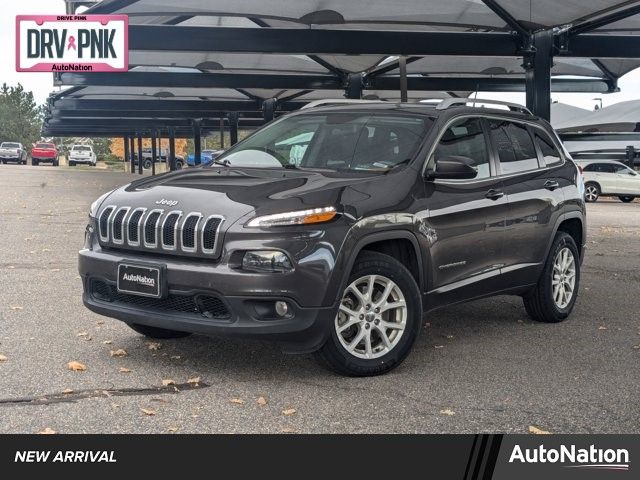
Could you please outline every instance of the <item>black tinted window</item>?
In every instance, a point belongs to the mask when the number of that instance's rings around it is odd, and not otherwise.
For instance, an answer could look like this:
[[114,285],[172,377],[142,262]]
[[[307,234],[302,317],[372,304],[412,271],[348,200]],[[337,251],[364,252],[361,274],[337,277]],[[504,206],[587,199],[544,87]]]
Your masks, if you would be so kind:
[[536,132],[535,136],[537,144],[541,152],[547,166],[551,166],[557,164],[561,162],[561,158],[560,154],[552,141],[545,135]]
[[470,164],[477,172],[476,178],[486,178],[490,176],[489,156],[487,146],[480,119],[474,118],[470,118],[458,120],[445,131],[434,153],[434,157],[436,161],[440,158],[451,156],[461,156],[470,159]]
[[592,172],[607,173],[614,173],[616,170],[614,164],[604,163],[593,163],[588,165],[584,169],[584,171]]
[[491,120],[490,123],[491,132],[498,151],[502,174],[509,174],[533,170],[538,168],[538,161],[536,151],[533,142],[529,133],[525,126],[506,121],[501,121]]

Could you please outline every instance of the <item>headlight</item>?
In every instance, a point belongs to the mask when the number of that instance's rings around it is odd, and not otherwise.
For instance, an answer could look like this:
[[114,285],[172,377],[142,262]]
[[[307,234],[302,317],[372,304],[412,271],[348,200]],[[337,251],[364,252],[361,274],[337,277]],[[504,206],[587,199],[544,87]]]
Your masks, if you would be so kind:
[[281,213],[257,217],[251,220],[247,224],[248,227],[268,227],[294,225],[322,223],[333,219],[337,213],[334,207],[319,208],[297,211]]
[[97,211],[102,203],[115,189],[113,190],[108,192],[104,194],[97,199],[91,204],[89,214],[90,217],[95,218],[97,213]]
[[293,268],[290,260],[285,253],[278,251],[250,251],[245,253],[242,263],[242,269],[258,272],[281,273],[291,271]]

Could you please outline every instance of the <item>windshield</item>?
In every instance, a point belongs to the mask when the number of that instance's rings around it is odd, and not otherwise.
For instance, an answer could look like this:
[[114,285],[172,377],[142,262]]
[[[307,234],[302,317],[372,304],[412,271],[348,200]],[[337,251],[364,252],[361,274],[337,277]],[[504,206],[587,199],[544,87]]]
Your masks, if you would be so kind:
[[54,145],[49,143],[39,143],[35,145],[35,148],[44,149],[50,149],[54,148]]
[[90,147],[86,146],[74,146],[73,149],[75,151],[90,151],[91,149]]
[[218,157],[217,161],[233,166],[280,168],[299,168],[326,169],[340,171],[385,171],[411,160],[433,121],[430,117],[394,112],[341,112],[335,113],[302,114],[282,119],[257,132]]
[[20,148],[20,146],[18,143],[4,142],[0,145],[1,148]]

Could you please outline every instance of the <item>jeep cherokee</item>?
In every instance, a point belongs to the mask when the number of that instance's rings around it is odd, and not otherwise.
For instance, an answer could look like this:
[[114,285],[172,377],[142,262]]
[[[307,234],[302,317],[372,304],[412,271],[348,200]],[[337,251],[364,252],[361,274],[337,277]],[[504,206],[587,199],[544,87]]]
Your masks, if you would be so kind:
[[527,313],[538,322],[559,322],[568,317],[576,301],[585,242],[585,208],[582,176],[547,122],[512,104],[509,109],[468,107],[455,98],[437,105],[374,103],[332,105],[302,110],[279,118],[232,147],[207,166],[140,179],[99,197],[91,207],[84,246],[79,255],[79,269],[84,285],[83,303],[92,311],[124,321],[135,331],[152,338],[175,338],[193,333],[249,336],[278,341],[285,352],[314,352],[327,366],[340,373],[355,376],[376,375],[397,367],[407,356],[421,328],[424,313],[442,306],[498,294],[522,295]]

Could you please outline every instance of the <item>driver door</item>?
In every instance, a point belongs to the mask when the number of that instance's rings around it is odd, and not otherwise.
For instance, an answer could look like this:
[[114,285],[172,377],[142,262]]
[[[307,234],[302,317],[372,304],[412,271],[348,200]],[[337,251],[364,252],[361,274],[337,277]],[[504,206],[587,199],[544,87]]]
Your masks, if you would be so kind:
[[497,176],[490,142],[484,120],[477,117],[462,117],[446,125],[436,147],[428,161],[428,166],[433,166],[438,159],[450,156],[461,156],[471,160],[470,164],[477,172],[476,178],[469,180],[450,180],[438,179],[427,181],[425,190],[429,225],[434,234],[430,252],[432,268],[431,293],[445,302],[458,299],[471,298],[495,291],[497,279],[504,261],[505,228],[508,205],[502,182]]

